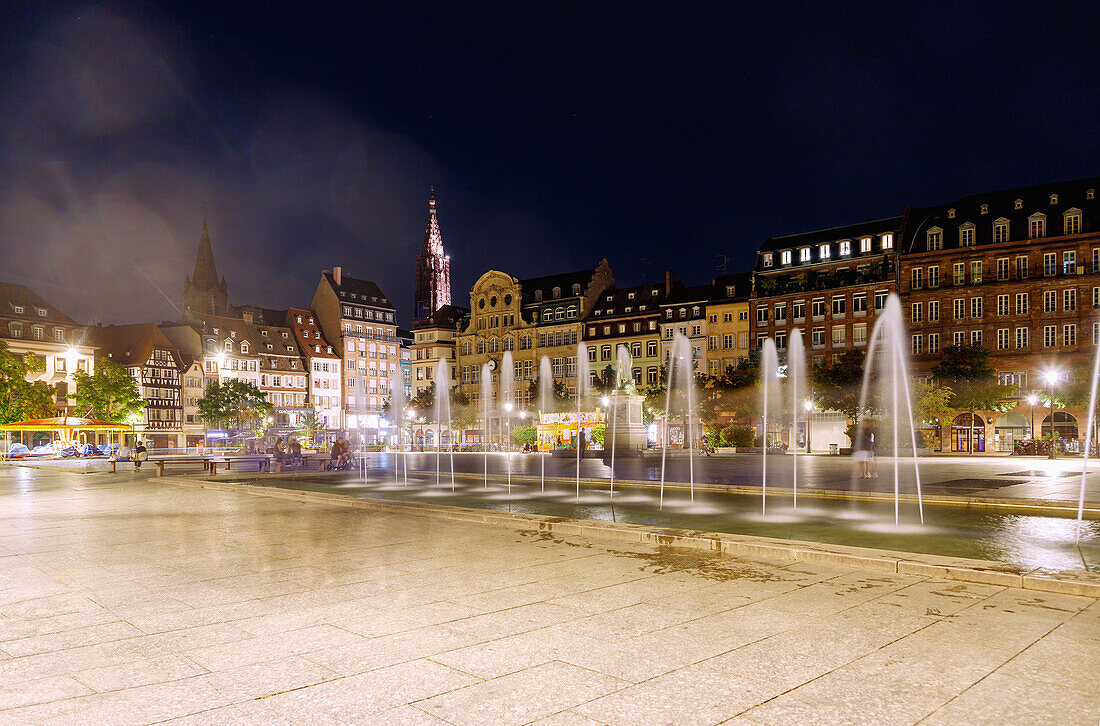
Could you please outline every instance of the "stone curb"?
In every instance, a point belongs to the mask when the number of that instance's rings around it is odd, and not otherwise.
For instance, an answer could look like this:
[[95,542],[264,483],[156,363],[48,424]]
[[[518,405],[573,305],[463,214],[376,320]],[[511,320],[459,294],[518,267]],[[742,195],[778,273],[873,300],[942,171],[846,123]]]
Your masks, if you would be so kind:
[[[1077,502],[1068,500],[1016,499],[937,494],[923,497],[923,503],[935,505],[1008,509],[1016,512],[1073,518],[1077,518]],[[893,503],[893,494],[874,492],[853,492],[823,488],[799,489],[799,497]],[[695,490],[709,492],[760,495],[760,487],[734,484],[727,485],[697,484]],[[312,478],[342,476],[348,472],[310,472],[263,473],[263,479],[296,479],[305,476]],[[614,486],[635,489],[659,489],[660,484],[645,480],[617,480]],[[1085,502],[1084,520],[1100,520],[1100,502]],[[769,486],[769,497],[792,498],[792,489]],[[229,471],[207,481],[232,481],[241,479],[241,472]],[[528,484],[540,482],[540,477],[512,474],[513,483]],[[481,481],[482,474],[456,471],[455,478],[466,481]],[[605,479],[581,478],[581,484],[588,486],[606,486],[609,482]],[[547,477],[546,481],[558,484],[573,484],[576,479],[565,477]],[[681,490],[689,488],[689,484],[684,482],[665,482],[666,489]],[[916,496],[901,495],[898,500],[904,504],[917,505]],[[432,473],[425,470],[416,470],[422,473]],[[449,478],[449,471],[443,474]]]
[[343,495],[166,476],[159,480],[176,485],[300,501],[308,501],[385,512],[391,512],[520,529],[579,535],[605,540],[699,549],[742,557],[797,560],[939,579],[1018,588],[1037,591],[1100,598],[1100,575],[1082,571],[1028,571],[1008,563],[752,536],[655,527],[639,525],[435,505],[426,503],[354,498]]

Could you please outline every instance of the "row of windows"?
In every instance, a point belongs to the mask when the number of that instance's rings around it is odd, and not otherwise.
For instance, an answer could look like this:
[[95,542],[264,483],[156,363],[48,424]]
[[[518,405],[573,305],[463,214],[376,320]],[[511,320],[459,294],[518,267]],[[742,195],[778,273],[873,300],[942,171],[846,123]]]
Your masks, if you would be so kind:
[[[828,338],[831,342],[833,348],[844,348],[848,346],[847,327],[842,325],[831,327]],[[810,330],[809,344],[811,348],[820,350],[825,348],[827,339],[825,327],[815,327]],[[851,343],[853,347],[865,347],[867,343],[867,323],[852,325],[852,336]],[[779,331],[774,334],[774,341],[777,348],[782,351],[787,348],[789,338],[787,331]],[[760,333],[757,337],[757,347],[761,347],[768,334]]]
[[[562,289],[559,287],[554,287],[551,292],[552,298],[556,299],[561,297],[562,293]],[[574,284],[572,287],[572,295],[577,296],[581,294],[582,289],[580,284]],[[534,293],[534,297],[536,301],[541,301],[544,296],[543,290],[537,289]]]
[[[673,326],[669,326],[664,329],[664,339],[672,339],[676,332],[684,336],[689,336],[689,326],[686,325],[675,328]],[[698,337],[702,335],[702,324],[694,324],[690,326],[690,337]]]
[[[1055,252],[1044,253],[1042,271],[1043,277],[1053,277],[1059,275],[1073,275],[1078,273],[1078,259],[1076,250],[1061,252],[1061,257]],[[996,281],[1025,280],[1029,278],[1029,258],[1025,255],[1019,255],[1013,260],[1007,257],[996,259]],[[954,286],[983,283],[983,262],[979,260],[953,263],[951,281]],[[914,290],[925,287],[936,288],[940,286],[940,265],[931,265],[926,268],[916,267],[911,269],[910,288]],[[1100,272],[1100,248],[1093,248],[1091,258],[1091,272]]]
[[[1081,230],[1082,213],[1080,209],[1072,208],[1063,212],[1063,235],[1079,234]],[[1042,213],[1035,213],[1028,218],[1028,239],[1035,239],[1047,236],[1047,216]],[[993,240],[995,244],[1010,241],[1010,221],[1002,217],[992,222]],[[958,247],[971,247],[975,245],[975,223],[967,222],[958,227]],[[926,251],[943,250],[943,229],[935,225],[926,231]]]
[[[361,318],[367,320],[373,319],[378,321],[393,322],[394,317],[392,312],[374,311],[358,307],[346,306],[342,306],[343,318]],[[297,322],[301,322],[300,315]]]
[[[628,325],[632,333],[641,333],[643,330],[643,321],[634,321],[631,323],[619,323],[612,325],[608,325],[596,326],[592,325],[588,326],[588,337],[596,337],[597,331],[601,331],[604,336],[611,335],[613,329],[619,334],[626,334],[628,330]],[[657,320],[648,320],[645,325],[646,331],[656,331],[658,327]]]
[[[728,323],[733,322],[733,312],[725,312],[722,316],[722,323]],[[741,311],[738,311],[738,321],[748,321],[748,313],[745,309]],[[713,324],[718,324],[718,316],[715,312],[708,316],[708,323]]]
[[[609,345],[603,345],[598,348],[595,346],[589,346],[587,350],[588,358],[589,362],[597,362],[597,352],[598,352],[600,361],[611,361],[613,358],[613,346]],[[632,358],[642,358],[642,344],[638,341],[630,343],[629,351]],[[658,354],[658,345],[657,341],[652,340],[646,342],[646,357],[656,357]]]
[[[847,298],[843,295],[836,295],[829,301],[833,318],[847,315]],[[854,315],[867,315],[868,293],[855,293],[852,297],[852,311]],[[823,319],[826,313],[827,299],[823,297],[810,299],[811,315],[813,319]],[[790,312],[795,322],[805,320],[806,300],[797,300],[790,303]],[[774,303],[773,311],[776,323],[785,323],[788,312],[788,302]],[[756,309],[757,325],[768,325],[770,309],[765,305],[758,305]],[[874,311],[881,311],[885,305],[889,291],[876,291],[873,297]]]
[[[1075,324],[1045,325],[1042,331],[1042,347],[1050,348],[1059,346],[1072,347],[1078,345],[1078,326]],[[1025,327],[1003,328],[996,330],[995,346],[997,350],[1026,349],[1030,348],[1030,329]],[[927,346],[925,346],[926,335],[913,333],[911,350],[915,356],[925,353],[935,354],[940,352],[940,333],[929,333],[927,337]],[[951,343],[956,346],[968,344],[983,346],[983,330],[971,330],[968,335],[967,331],[954,331],[951,335]],[[1100,323],[1092,323],[1092,345],[1100,344]]]
[[[10,337],[18,339],[24,337],[24,327],[23,323],[17,322],[9,322],[9,333]],[[46,328],[41,325],[31,325],[31,339],[35,340],[42,341],[47,339]],[[65,342],[65,330],[62,328],[52,328],[52,339],[56,342]]]
[[[1077,288],[1067,288],[1060,291],[1048,290],[1043,292],[1043,313],[1048,314],[1060,312],[1076,312],[1078,308]],[[1004,294],[996,296],[996,315],[1000,317],[1012,315],[1030,315],[1030,293],[1023,292],[1012,295]],[[967,306],[967,299],[959,298],[952,301],[953,320],[965,319],[968,309],[971,318],[983,318],[983,297],[971,297]],[[925,302],[913,302],[911,306],[911,322],[924,322]],[[927,304],[928,322],[937,322],[940,318],[940,301],[929,301]],[[1100,308],[1100,287],[1092,287],[1092,305],[1094,309]]]
[[715,335],[708,336],[708,350],[725,350],[737,348],[746,349],[748,346],[748,332],[742,332],[737,334],[737,345],[735,346],[735,338],[734,334],[725,334],[721,336]]
[[286,387],[307,388],[307,382],[305,376],[289,376],[260,374],[260,386],[269,386],[269,380],[272,387]]
[[[817,245],[817,261],[827,261],[834,257],[834,248],[836,251],[836,257],[846,257],[852,254],[853,245],[852,240],[841,240],[837,242],[821,243]],[[889,251],[894,249],[894,233],[885,233],[879,236],[879,251]],[[798,261],[803,263],[812,262],[813,246],[804,246],[797,249]],[[778,252],[780,265],[789,265],[793,263],[796,250],[788,249]],[[873,236],[865,236],[859,239],[859,254],[865,254],[872,252]],[[770,267],[774,265],[775,257],[773,252],[763,253],[763,267]]]

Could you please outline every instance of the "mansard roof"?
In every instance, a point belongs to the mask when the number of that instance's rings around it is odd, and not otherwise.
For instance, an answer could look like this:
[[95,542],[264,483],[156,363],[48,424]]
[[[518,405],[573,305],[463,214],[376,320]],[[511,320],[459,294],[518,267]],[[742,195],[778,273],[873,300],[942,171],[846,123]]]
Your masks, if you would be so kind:
[[144,365],[150,358],[155,349],[167,350],[171,352],[177,365],[182,366],[182,359],[176,347],[155,323],[139,323],[127,325],[97,326],[89,330],[93,344],[101,348],[100,354],[114,362],[124,366],[133,366]]

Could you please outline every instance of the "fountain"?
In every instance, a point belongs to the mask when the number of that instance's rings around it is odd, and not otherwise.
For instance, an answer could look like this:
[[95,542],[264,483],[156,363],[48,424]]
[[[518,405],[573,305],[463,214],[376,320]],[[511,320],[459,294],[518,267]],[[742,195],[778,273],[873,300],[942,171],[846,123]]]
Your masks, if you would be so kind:
[[453,433],[451,422],[451,408],[449,378],[449,367],[446,359],[440,358],[437,365],[435,385],[436,393],[435,405],[436,409],[436,419],[440,429],[437,442],[436,461],[437,471],[436,482],[439,483],[439,456],[443,441],[442,417],[444,406],[446,410],[446,415],[452,491],[455,491],[455,483]]
[[492,394],[492,383],[491,378],[494,364],[491,360],[481,366],[481,392],[483,416],[483,447],[484,469],[484,487],[488,489],[488,462],[490,419],[490,405]]
[[[798,480],[798,412],[803,407],[800,398],[800,391],[803,395],[807,389],[805,382],[806,377],[805,356],[802,335],[798,329],[791,330],[787,360],[787,379],[791,388],[790,400],[791,404],[792,426],[790,440],[793,453],[793,474],[792,478],[793,496],[793,508],[797,508]],[[807,453],[809,453],[809,433],[807,429]]]
[[899,430],[898,419],[900,408],[899,394],[903,392],[913,456],[915,482],[920,518],[924,522],[916,436],[906,360],[907,340],[900,300],[896,294],[890,294],[875,323],[867,349],[856,427],[856,444],[862,439],[868,413],[872,410],[889,412],[892,423],[893,479],[895,526],[899,523],[900,478],[899,435],[904,429]]
[[762,393],[762,419],[761,430],[762,452],[762,499],[761,510],[762,514],[766,514],[767,460],[768,454],[769,400],[772,406],[779,404],[778,393],[778,358],[775,343],[770,337],[764,341],[760,361],[760,373]]
[[[400,371],[395,371],[391,376],[389,381],[390,391],[390,408],[389,417],[396,427],[397,433],[397,449],[401,449],[405,415],[405,407],[403,377]],[[393,459],[394,477],[395,485],[399,483],[398,461],[396,448]],[[406,485],[407,483],[407,461],[406,463]]]
[[[616,363],[611,394],[612,408],[611,425],[612,423],[611,440],[610,487],[610,497],[614,496],[615,457],[617,441],[618,402],[620,394],[620,388],[624,385],[624,381],[631,381],[631,371],[633,362],[627,346],[621,344],[617,347],[616,358]],[[606,427],[605,429],[605,443],[606,441]]]
[[[504,436],[504,444],[506,461],[508,494],[511,494],[511,447],[510,434],[512,423],[511,415],[514,400],[513,385],[514,375],[512,351],[505,351],[502,360],[502,369],[500,373],[500,407],[502,418],[502,432]],[[503,419],[507,416],[507,422]]]
[[[548,357],[544,355],[541,359],[539,373],[539,405],[540,415],[543,413],[549,413],[553,395],[553,383],[551,363]],[[545,492],[545,452],[540,451],[541,469],[541,477],[542,491]]]
[[677,333],[674,337],[667,358],[667,374],[666,407],[664,421],[664,440],[662,448],[661,484],[660,495],[660,506],[663,510],[663,498],[667,452],[670,444],[668,436],[668,425],[673,409],[673,391],[679,388],[684,399],[684,410],[686,414],[685,440],[688,445],[689,457],[689,475],[690,499],[694,503],[694,471],[692,429],[691,424],[693,416],[694,369],[690,342],[684,335]]
[[578,342],[576,350],[576,367],[575,365],[577,404],[577,432],[575,441],[576,449],[576,497],[579,502],[580,488],[580,468],[583,430],[581,424],[581,413],[582,403],[587,394],[589,380],[587,360],[587,349],[583,343]]
[[[1095,416],[1098,403],[1097,395],[1098,391],[1098,379],[1100,379],[1100,343],[1096,348],[1090,388],[1089,407],[1085,446],[1080,484],[1077,520],[1076,538],[1079,543],[1083,517],[1087,475],[1091,452],[1094,442]],[[1052,431],[1053,431],[1054,421],[1052,415],[1051,420]]]

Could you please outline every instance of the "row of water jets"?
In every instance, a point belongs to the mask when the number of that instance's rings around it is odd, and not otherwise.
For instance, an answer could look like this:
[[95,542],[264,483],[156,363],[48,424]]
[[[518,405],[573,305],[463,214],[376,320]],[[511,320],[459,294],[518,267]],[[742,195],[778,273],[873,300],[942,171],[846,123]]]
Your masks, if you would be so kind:
[[[899,523],[903,474],[909,469],[902,458],[901,442],[907,433],[912,457],[912,479],[920,522],[924,522],[916,423],[908,366],[908,340],[899,297],[891,294],[876,319],[867,347],[853,448],[868,447],[873,425],[890,436],[895,524]],[[791,330],[785,364],[781,366],[774,339],[766,339],[761,349],[760,372],[761,513],[767,514],[768,458],[776,453],[768,438],[769,428],[789,424],[791,432],[793,505],[797,510],[799,477],[797,436],[800,410],[804,412],[803,425],[812,409],[805,346],[800,331]],[[690,341],[680,333],[674,335],[666,361],[666,403],[663,427],[659,507],[663,509],[670,419],[677,415],[685,421],[684,435],[689,464],[689,497],[694,502],[695,469],[694,454],[699,433],[694,396],[696,371]],[[580,501],[582,415],[584,403],[591,397],[586,345],[578,343],[576,379],[576,499]],[[447,361],[440,358],[436,373],[435,422],[446,423],[449,439],[450,475],[451,491],[455,491],[454,440],[449,386],[438,384],[451,379]],[[516,384],[511,350],[504,352],[499,373],[499,407],[502,431],[510,431],[514,420]],[[483,481],[489,487],[489,425],[493,395],[493,362],[486,362],[481,368],[480,393],[484,445]],[[1094,360],[1088,424],[1078,507],[1078,524],[1083,518],[1086,478],[1093,438],[1098,380],[1100,376],[1100,346]],[[631,388],[633,359],[625,345],[619,345],[613,370],[613,389],[617,393]],[[540,360],[538,407],[541,412],[555,411],[552,368],[548,356]],[[614,497],[614,470],[619,396],[611,395],[610,428],[610,497]],[[398,372],[391,382],[391,413],[395,421],[403,421],[405,406],[403,383]],[[441,439],[436,448],[436,484],[441,483]],[[509,495],[512,483],[511,451],[508,446],[506,473]],[[405,487],[408,483],[406,447],[401,445]],[[545,455],[541,456],[541,486],[545,494]],[[395,483],[400,481],[396,456],[394,463]]]

